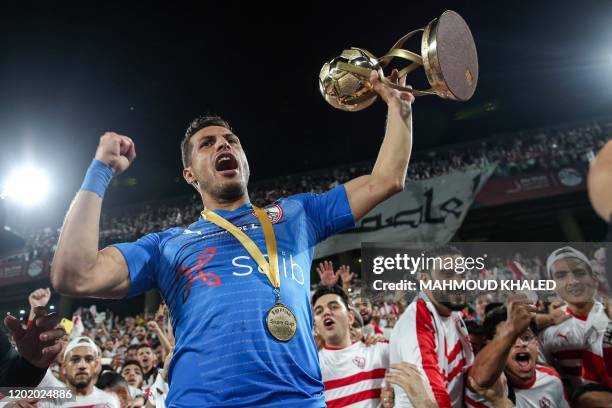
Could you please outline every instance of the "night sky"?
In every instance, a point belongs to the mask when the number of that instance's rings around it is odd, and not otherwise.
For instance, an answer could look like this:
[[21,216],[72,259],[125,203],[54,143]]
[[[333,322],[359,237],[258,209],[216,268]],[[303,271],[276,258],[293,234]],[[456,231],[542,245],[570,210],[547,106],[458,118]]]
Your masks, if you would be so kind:
[[[381,57],[396,40],[408,31],[419,28],[448,8],[458,11],[470,25],[479,52],[480,80],[474,99],[464,104],[431,97],[419,98],[414,106],[415,148],[421,150],[491,136],[495,134],[607,114],[612,106],[612,1],[499,2],[481,1],[389,2],[337,3],[255,3],[247,6],[226,2],[201,2],[197,5],[144,2],[111,5],[107,2],[53,3],[15,2],[0,9],[0,180],[15,166],[31,161],[50,172],[54,189],[47,202],[34,213],[9,206],[9,220],[18,223],[27,217],[34,223],[58,223],[80,183],[101,134],[108,129],[133,137],[139,157],[119,183],[135,185],[111,189],[107,196],[107,206],[180,195],[193,191],[181,179],[179,143],[190,120],[201,113],[214,112],[228,119],[243,142],[250,163],[252,181],[375,158],[384,131],[385,107],[381,101],[363,112],[349,113],[333,109],[319,95],[317,80],[322,63],[350,46],[359,46]],[[415,84],[423,84],[424,75],[421,69],[408,78]]]

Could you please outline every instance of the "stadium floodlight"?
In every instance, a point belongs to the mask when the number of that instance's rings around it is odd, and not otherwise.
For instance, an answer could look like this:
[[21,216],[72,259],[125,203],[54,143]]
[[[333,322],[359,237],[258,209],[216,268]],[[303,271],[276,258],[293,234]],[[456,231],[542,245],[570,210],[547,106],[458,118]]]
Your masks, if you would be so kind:
[[0,198],[11,198],[25,205],[34,205],[42,201],[49,191],[49,181],[45,172],[32,166],[27,166],[18,169],[11,173],[6,182],[1,189]]

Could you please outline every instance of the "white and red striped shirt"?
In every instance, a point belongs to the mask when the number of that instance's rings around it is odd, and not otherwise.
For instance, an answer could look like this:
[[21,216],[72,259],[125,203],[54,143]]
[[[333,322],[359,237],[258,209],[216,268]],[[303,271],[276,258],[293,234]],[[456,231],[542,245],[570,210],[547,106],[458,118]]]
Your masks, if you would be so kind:
[[539,359],[543,362],[556,368],[568,389],[571,392],[586,382],[599,382],[610,386],[609,377],[612,373],[612,346],[606,338],[606,330],[609,320],[601,303],[595,302],[588,316],[578,316],[569,307],[565,309],[572,317],[561,324],[549,327],[540,334],[540,352]]
[[[392,364],[403,362],[408,362],[417,366],[424,375],[440,408],[457,408],[463,406],[464,394],[464,377],[474,358],[467,331],[459,312],[454,312],[448,317],[440,316],[433,305],[422,292],[417,299],[411,303],[398,321],[391,336],[390,345],[390,360]],[[396,407],[413,407],[409,398],[400,387],[394,386]]]
[[368,347],[362,341],[353,343],[351,346],[341,349],[325,347],[319,352],[319,357],[324,387],[324,394],[328,408],[344,407],[348,406],[358,408],[379,406],[382,384],[386,371],[389,366],[389,344],[385,342],[377,343]]
[[[569,408],[570,406],[565,394],[559,374],[553,368],[536,365],[535,373],[531,382],[519,387],[514,387],[515,397],[515,407],[520,408]],[[487,408],[494,406],[478,394],[466,389],[465,403],[468,408]]]

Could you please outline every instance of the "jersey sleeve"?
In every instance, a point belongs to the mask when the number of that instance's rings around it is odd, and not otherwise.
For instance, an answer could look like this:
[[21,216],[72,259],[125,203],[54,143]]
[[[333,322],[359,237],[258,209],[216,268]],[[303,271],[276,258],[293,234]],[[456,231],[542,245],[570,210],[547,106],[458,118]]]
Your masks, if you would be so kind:
[[160,261],[160,246],[162,235],[161,233],[153,233],[144,236],[135,242],[127,243],[120,243],[112,245],[120,251],[124,257],[127,263],[130,277],[130,287],[127,297],[131,297],[139,295],[155,287],[156,287],[157,266]]
[[309,193],[299,194],[289,198],[301,201],[306,215],[314,227],[316,242],[320,242],[332,235],[348,228],[354,227],[355,223],[344,185],[340,185],[323,194],[315,194]]

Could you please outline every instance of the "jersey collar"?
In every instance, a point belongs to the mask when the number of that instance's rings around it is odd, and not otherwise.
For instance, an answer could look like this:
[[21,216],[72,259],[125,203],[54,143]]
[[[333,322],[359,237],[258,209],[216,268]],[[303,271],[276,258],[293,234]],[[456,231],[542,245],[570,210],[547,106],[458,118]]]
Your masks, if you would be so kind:
[[[213,212],[224,218],[241,213],[252,208],[252,204],[250,203],[249,203],[244,204],[244,205],[233,210],[224,210],[220,209],[210,210]],[[202,215],[200,215],[200,219],[202,220],[203,219]]]

